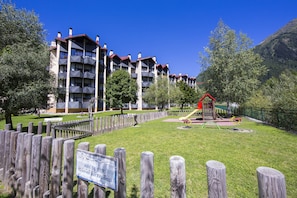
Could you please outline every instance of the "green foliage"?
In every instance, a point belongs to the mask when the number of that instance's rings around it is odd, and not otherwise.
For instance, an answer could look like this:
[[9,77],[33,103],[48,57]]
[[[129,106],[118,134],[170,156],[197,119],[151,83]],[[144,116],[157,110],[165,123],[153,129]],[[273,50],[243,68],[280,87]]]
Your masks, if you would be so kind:
[[38,21],[38,17],[33,13],[22,10],[18,10],[12,5],[1,2],[0,23],[0,29],[2,38],[0,44],[1,49],[0,58],[0,107],[5,110],[6,123],[11,123],[11,113],[15,113],[22,108],[28,109],[33,108],[46,108],[47,106],[48,94],[54,93],[53,84],[52,86],[53,79],[49,72],[45,69],[49,64],[49,54],[48,47],[44,39],[45,37],[42,25]]
[[176,94],[178,94],[176,89],[174,89],[173,85],[169,85],[168,79],[160,77],[155,80],[155,83],[151,84],[149,88],[146,89],[143,96],[143,100],[149,104],[158,106],[160,109],[164,109],[165,107],[168,103],[171,98],[173,100],[171,101],[172,103],[175,99]]
[[184,82],[182,81],[178,82],[177,81],[177,86],[181,92],[177,101],[177,102],[181,107],[182,110],[184,106],[186,104],[192,104],[198,101],[198,95],[195,90],[195,89],[192,88]]
[[220,20],[216,28],[211,35],[208,47],[205,48],[205,54],[200,54],[201,62],[204,69],[203,73],[198,77],[203,79],[205,83],[204,88],[220,102],[227,102],[227,106],[231,102],[243,103],[249,95],[255,91],[260,83],[259,78],[267,71],[259,55],[254,53],[251,49],[252,42],[245,34],[241,33],[238,36],[234,31],[224,24],[222,20]]
[[108,106],[114,108],[120,108],[122,111],[123,105],[123,104],[131,102],[136,102],[137,98],[137,88],[138,90],[137,84],[135,80],[131,78],[128,72],[124,70],[117,70],[111,74],[107,79],[106,86],[106,101]]

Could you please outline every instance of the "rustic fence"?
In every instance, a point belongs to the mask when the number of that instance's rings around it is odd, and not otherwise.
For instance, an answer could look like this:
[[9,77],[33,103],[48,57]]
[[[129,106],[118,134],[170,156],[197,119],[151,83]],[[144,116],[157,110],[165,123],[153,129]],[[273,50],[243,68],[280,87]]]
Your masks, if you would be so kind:
[[[76,165],[75,158],[75,144],[74,140],[66,140],[62,138],[53,138],[50,136],[43,137],[39,134],[35,135],[31,133],[5,130],[0,132],[0,157],[0,174],[0,178],[6,189],[12,189],[15,197],[79,197],[81,198],[89,196],[88,182],[81,179],[73,180]],[[267,167],[259,167],[256,171],[257,174],[259,197],[269,197],[286,198],[286,189],[285,178],[283,174],[277,170]],[[223,163],[214,160],[206,161],[206,166],[208,186],[208,193],[209,197],[227,197],[226,168]],[[183,157],[179,156],[173,156],[169,159],[170,173],[170,196],[182,198],[186,197],[186,184],[185,161]],[[141,153],[140,166],[141,175],[140,190],[140,197],[154,197],[154,153],[147,151]],[[114,197],[119,198],[126,198],[126,152],[124,148],[118,148],[114,150],[114,157],[118,162],[118,180],[117,187],[118,191],[114,192]],[[106,197],[106,189],[95,185],[93,191],[93,197],[97,197],[101,198]],[[94,153],[106,154],[106,145],[102,144],[95,145]],[[78,149],[85,150],[89,150],[89,142],[83,142],[78,145]],[[77,181],[77,189],[74,188]]]

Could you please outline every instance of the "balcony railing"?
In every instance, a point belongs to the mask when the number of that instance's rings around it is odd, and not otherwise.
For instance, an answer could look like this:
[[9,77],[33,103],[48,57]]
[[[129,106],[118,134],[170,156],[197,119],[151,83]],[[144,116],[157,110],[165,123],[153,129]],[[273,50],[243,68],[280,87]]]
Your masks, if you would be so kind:
[[67,65],[67,59],[63,58],[64,59],[59,59],[59,65]]
[[71,62],[81,63],[85,62],[84,61],[82,56],[71,56],[71,60],[70,58]]
[[151,82],[142,82],[142,87],[146,88],[147,87],[148,87],[153,83]]
[[73,102],[69,102],[68,107],[69,109],[80,108],[81,108],[82,104],[81,106],[81,102],[77,101]]
[[150,72],[142,72],[142,76],[147,77],[154,77],[154,73]]
[[56,108],[59,109],[64,109],[65,107],[65,102],[59,102],[56,104]]
[[69,88],[69,92],[72,93],[81,93],[82,92],[82,88],[79,86],[70,86]]
[[61,79],[66,79],[67,75],[67,72],[62,72],[61,74],[61,71],[58,75],[58,78]]
[[83,64],[95,65],[96,64],[96,60],[95,60],[91,57],[84,57],[83,62],[85,63]]
[[91,79],[95,79],[95,74],[90,72],[84,72],[84,73],[83,77],[86,78]]
[[83,75],[81,71],[77,70],[78,71],[71,71],[70,76],[71,77],[75,77],[82,78]]
[[83,89],[83,93],[90,94],[96,93],[95,92],[95,88],[91,87],[84,87]]
[[131,76],[133,78],[137,78],[137,73],[132,73]]

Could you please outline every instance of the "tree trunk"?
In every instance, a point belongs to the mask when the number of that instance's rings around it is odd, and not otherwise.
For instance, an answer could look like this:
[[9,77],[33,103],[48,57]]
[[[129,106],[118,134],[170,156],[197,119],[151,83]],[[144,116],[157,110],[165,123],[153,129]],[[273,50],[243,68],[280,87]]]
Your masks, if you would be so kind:
[[231,112],[230,105],[230,101],[227,101],[227,117],[231,117]]
[[121,114],[123,114],[123,107],[120,108]]
[[11,125],[11,129],[13,129],[13,125],[12,121],[11,112],[7,110],[5,110],[5,116],[6,124],[10,124]]

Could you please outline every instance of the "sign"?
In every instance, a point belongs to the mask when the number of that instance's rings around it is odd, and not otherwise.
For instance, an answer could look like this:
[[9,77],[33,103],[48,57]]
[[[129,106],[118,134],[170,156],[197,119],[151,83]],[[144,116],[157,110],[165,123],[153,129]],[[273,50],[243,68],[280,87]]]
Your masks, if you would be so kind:
[[116,158],[111,157],[100,154],[87,151],[79,149],[77,149],[77,159],[76,174],[78,178],[91,182],[99,186],[112,189],[112,190],[117,191],[118,183],[118,163]]

